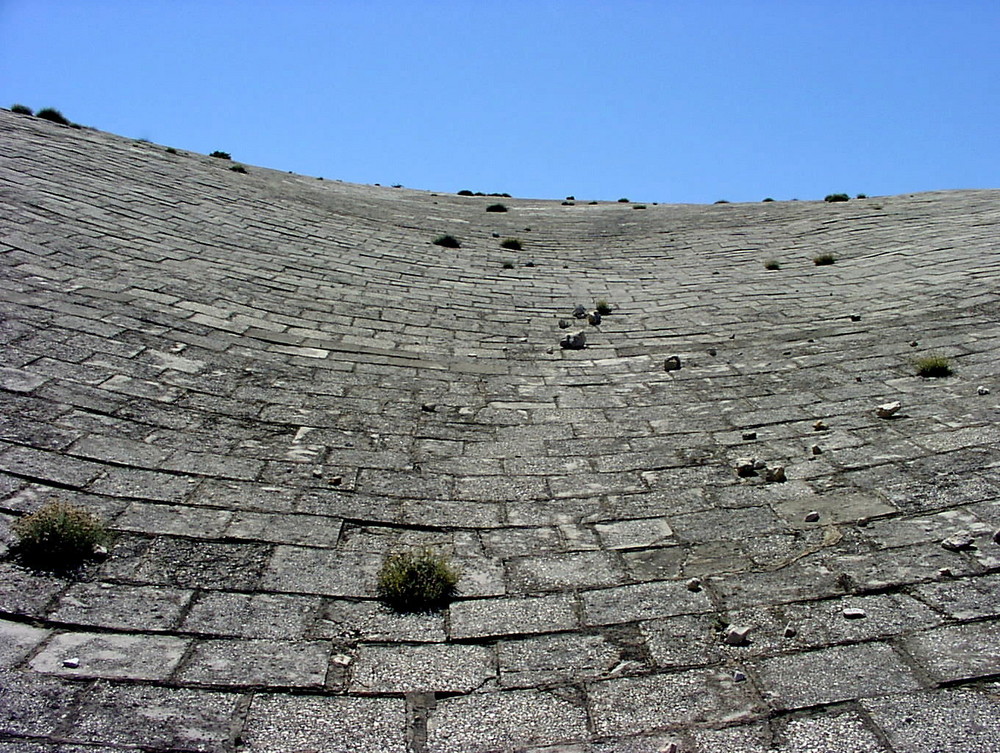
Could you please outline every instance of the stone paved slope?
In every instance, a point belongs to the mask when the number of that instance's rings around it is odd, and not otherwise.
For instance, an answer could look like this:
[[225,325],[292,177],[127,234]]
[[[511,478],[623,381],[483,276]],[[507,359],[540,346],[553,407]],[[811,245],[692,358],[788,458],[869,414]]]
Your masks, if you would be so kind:
[[[1000,526],[1000,359],[1000,191],[956,191],[849,201],[697,206],[639,206],[503,199],[508,213],[485,213],[492,199],[343,184],[252,167],[240,175],[222,160],[0,112],[0,353],[0,521],[8,544],[10,523],[54,497],[96,511],[119,533],[108,558],[68,577],[27,570],[4,545],[0,576],[0,751],[351,751],[591,753],[614,751],[871,751],[994,750],[1000,727],[1000,549],[990,538]],[[449,552],[461,568],[460,598],[441,614],[397,617],[374,601],[374,577],[385,553],[421,545]],[[598,325],[559,329],[575,305],[605,298],[616,309]],[[745,455],[786,467],[785,483],[737,477],[733,465]],[[931,352],[951,357],[956,374],[940,380],[915,377],[913,359]],[[588,348],[562,351],[559,338],[583,328]],[[950,552],[939,542],[963,530],[975,546]],[[875,417],[874,406],[897,399],[904,408],[890,420]],[[752,627],[743,646],[724,641],[732,627]],[[458,250],[430,244],[442,232],[461,239]],[[524,251],[501,250],[505,237],[521,238]],[[663,370],[671,354],[681,358],[680,371]]]

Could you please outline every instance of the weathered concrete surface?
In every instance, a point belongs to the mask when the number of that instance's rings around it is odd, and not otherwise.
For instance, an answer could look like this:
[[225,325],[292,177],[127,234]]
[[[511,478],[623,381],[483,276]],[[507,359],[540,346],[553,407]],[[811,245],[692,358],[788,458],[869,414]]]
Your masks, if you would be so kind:
[[[0,753],[55,751],[459,751],[730,751],[988,751],[1000,740],[1000,548],[990,538],[1000,526],[1000,286],[1000,191],[957,191],[850,201],[649,207],[504,199],[509,213],[485,213],[490,200],[351,185],[253,168],[240,175],[226,161],[0,112],[0,557]],[[27,571],[9,551],[11,522],[55,496],[100,514],[119,533],[108,558],[70,577]],[[460,598],[444,613],[397,617],[375,601],[374,577],[385,554],[414,545],[447,550],[463,573]],[[562,350],[559,321],[603,298],[615,309],[587,331],[586,350]],[[941,380],[915,377],[912,360],[930,352],[951,357],[956,374]],[[785,467],[786,483],[734,473],[742,456]],[[939,543],[964,530],[975,546],[951,552]],[[745,645],[724,643],[728,626],[751,628]],[[874,407],[898,399],[904,407],[891,419],[877,418]],[[430,244],[442,232],[460,238],[459,250]],[[520,253],[498,247],[506,236],[523,240]],[[830,267],[811,263],[822,252],[837,257]]]

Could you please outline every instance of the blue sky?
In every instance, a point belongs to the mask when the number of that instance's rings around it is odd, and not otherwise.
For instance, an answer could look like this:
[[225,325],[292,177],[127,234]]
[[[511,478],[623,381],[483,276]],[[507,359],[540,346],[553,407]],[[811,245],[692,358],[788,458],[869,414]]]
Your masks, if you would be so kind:
[[83,125],[198,152],[228,151],[240,162],[334,179],[445,191],[507,192],[520,197],[686,202],[817,199],[834,192],[880,195],[939,189],[1000,188],[1000,1],[977,0],[662,2],[441,1],[83,0],[0,0],[0,105],[52,106]]

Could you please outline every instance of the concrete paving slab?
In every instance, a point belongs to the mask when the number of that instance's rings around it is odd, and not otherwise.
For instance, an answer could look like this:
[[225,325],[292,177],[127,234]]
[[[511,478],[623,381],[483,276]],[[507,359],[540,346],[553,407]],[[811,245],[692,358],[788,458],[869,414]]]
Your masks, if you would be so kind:
[[49,619],[65,623],[117,629],[132,629],[152,631],[162,631],[176,628],[193,595],[193,591],[166,587],[132,586],[106,582],[73,584],[57,599],[48,614]]
[[953,689],[867,699],[860,704],[896,750],[905,750],[914,753],[985,753],[995,750],[1000,728],[1000,717],[996,684],[981,688]]
[[712,606],[709,596],[703,591],[696,592],[688,589],[684,581],[659,581],[611,588],[586,591],[582,596],[587,625],[599,625],[629,622],[688,613],[708,612]]
[[236,640],[197,640],[176,676],[177,682],[185,684],[238,687],[254,687],[322,688],[326,679],[331,648],[329,643],[317,641],[281,641],[262,639]]
[[93,677],[115,679],[150,680],[165,680],[179,663],[188,647],[189,641],[176,637],[153,635],[136,635],[89,633],[62,633],[53,637],[49,642],[28,664],[36,672],[72,677]]
[[136,685],[118,685],[98,683],[87,694],[87,713],[78,715],[65,734],[70,740],[82,742],[105,742],[123,746],[140,746],[154,750],[177,750],[213,753],[231,745],[233,723],[244,700],[238,694]]
[[917,677],[885,643],[864,643],[852,645],[837,646],[804,653],[778,656],[755,662],[752,666],[756,672],[763,697],[777,709],[791,709],[915,690],[921,687]]
[[547,745],[587,738],[586,711],[580,699],[569,692],[564,693],[529,690],[520,690],[451,698],[440,701],[432,711],[427,721],[427,753],[464,753],[468,751],[509,750],[530,746]]
[[265,638],[295,640],[305,637],[321,607],[321,599],[315,597],[262,593],[253,594],[211,591],[207,591],[199,594],[192,603],[180,627],[184,632],[221,636],[240,636],[248,638]]
[[384,646],[362,645],[358,648],[352,670],[348,692],[364,694],[383,693],[397,694],[410,692],[467,693],[474,691],[496,675],[494,652],[486,647],[462,645],[429,644],[418,646]]
[[763,714],[764,710],[748,682],[736,683],[730,673],[713,669],[603,680],[588,687],[595,730],[598,735],[621,736],[643,732],[672,729],[712,719],[731,723],[750,720]]
[[936,681],[941,682],[972,679],[1000,674],[1000,625],[994,620],[942,627],[910,635],[904,642],[905,648]]
[[355,753],[359,751],[384,751],[388,753],[407,753],[405,729],[406,709],[403,699],[383,698],[356,698],[257,694],[252,701],[242,737],[244,749],[256,753],[286,753],[290,750],[322,750],[331,753]]
[[579,634],[561,634],[514,640],[499,641],[496,648],[501,686],[511,688],[571,683],[576,679],[598,679],[623,666],[627,652],[626,648],[610,640],[603,635]]

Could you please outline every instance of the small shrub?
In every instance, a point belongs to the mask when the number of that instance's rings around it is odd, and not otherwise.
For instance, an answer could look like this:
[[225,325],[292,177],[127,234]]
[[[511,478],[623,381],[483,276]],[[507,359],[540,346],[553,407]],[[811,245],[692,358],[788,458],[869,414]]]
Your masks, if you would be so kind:
[[773,198],[769,197],[766,198],[761,201],[764,203],[768,203],[776,201]]
[[448,248],[459,248],[461,244],[457,239],[450,235],[442,235],[435,238],[433,244]]
[[457,192],[457,195],[462,196],[474,196],[475,194],[470,190],[464,189],[466,190],[461,190]]
[[627,198],[619,198],[618,201],[618,203],[630,203],[630,200]]
[[780,263],[776,260],[772,260],[765,261],[764,265],[765,269],[774,271],[780,269]]
[[15,113],[29,116],[33,115],[33,110],[30,108],[21,104],[15,104],[10,107],[11,112]]
[[62,125],[70,125],[70,121],[62,115],[59,110],[52,108],[43,108],[37,112],[36,116],[43,119]]
[[569,196],[567,196],[565,200],[568,201],[575,201],[575,196],[571,195]]
[[522,244],[520,240],[516,238],[506,238],[499,244],[502,248],[510,250],[522,250]]
[[231,171],[243,174],[247,174],[248,172],[244,166],[236,164],[230,167],[230,171]]
[[856,195],[857,200],[858,199],[867,199],[868,197],[867,195],[863,193],[860,193]]
[[377,577],[377,592],[380,599],[388,606],[397,612],[422,612],[438,610],[446,606],[456,594],[459,575],[445,555],[437,554],[428,548],[419,551],[391,554],[384,561]]
[[508,210],[504,204],[500,203],[496,203],[490,205],[486,207],[486,212],[507,212]]
[[209,156],[220,159],[226,160],[230,160],[232,156],[228,153],[223,151],[213,151]]
[[611,307],[606,299],[598,299],[595,304],[595,308],[602,316],[610,314],[612,310]]
[[515,266],[513,262],[509,261],[506,261],[502,263],[502,268],[505,269],[514,269]]
[[919,376],[927,378],[938,377],[945,377],[952,374],[952,367],[948,358],[940,355],[933,355],[918,359],[916,362],[916,369]]
[[813,262],[817,266],[831,265],[835,263],[835,258],[832,254],[826,253],[814,257]]
[[564,206],[575,206],[575,202],[570,200],[564,200],[561,204]]
[[16,549],[23,561],[31,566],[49,570],[62,570],[74,568],[90,557],[94,556],[96,548],[108,541],[109,535],[103,524],[88,512],[68,504],[52,500],[34,513],[19,519],[12,528],[18,539]]
[[178,154],[178,153],[176,149],[172,147],[166,147],[165,152],[169,154],[174,155]]
[[830,194],[823,198],[825,202],[844,202],[849,201],[849,196],[844,193],[840,193],[836,194]]
[[721,199],[716,201],[713,203],[717,205],[722,204],[727,204],[731,203],[729,201],[724,199]]
[[640,210],[645,209],[648,207],[646,205],[642,204],[637,204],[632,207],[635,210]]

